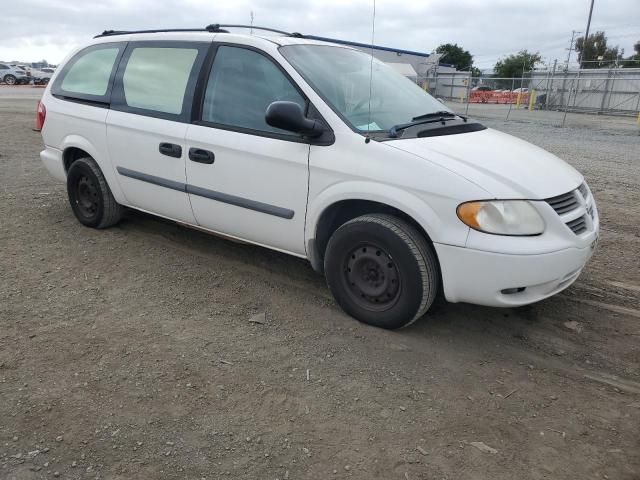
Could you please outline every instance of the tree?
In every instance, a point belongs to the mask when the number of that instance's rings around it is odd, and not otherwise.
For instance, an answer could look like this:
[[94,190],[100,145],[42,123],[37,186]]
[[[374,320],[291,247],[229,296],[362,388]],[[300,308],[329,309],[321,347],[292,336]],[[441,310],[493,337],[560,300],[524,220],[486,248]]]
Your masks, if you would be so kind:
[[635,54],[627,58],[623,65],[624,68],[635,68],[640,67],[640,40],[634,44],[634,48]]
[[541,57],[538,52],[534,53],[528,52],[527,50],[523,50],[515,54],[513,54],[503,59],[498,60],[494,68],[495,76],[499,78],[520,78],[535,68],[535,65],[541,61]]
[[441,45],[436,48],[436,53],[443,54],[442,59],[445,63],[453,65],[458,70],[469,70],[473,65],[473,58],[469,51],[465,50],[456,44],[447,43]]
[[618,57],[619,53],[619,46],[611,47],[607,47],[607,38],[604,31],[599,31],[593,34],[590,34],[586,42],[584,37],[580,37],[576,40],[576,44],[575,48],[578,53],[578,60],[580,64],[580,68],[594,68],[607,67],[613,65]]
[[452,65],[459,71],[470,71],[472,77],[476,78],[480,76],[481,72],[479,68],[473,66],[473,57],[470,52],[455,44],[446,43],[448,44],[442,44],[436,48],[435,53],[443,54],[441,58],[444,63]]

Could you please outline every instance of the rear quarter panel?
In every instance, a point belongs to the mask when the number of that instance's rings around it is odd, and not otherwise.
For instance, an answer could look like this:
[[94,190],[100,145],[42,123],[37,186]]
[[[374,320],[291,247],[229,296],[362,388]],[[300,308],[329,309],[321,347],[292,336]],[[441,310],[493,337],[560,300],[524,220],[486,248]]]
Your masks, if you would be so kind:
[[83,150],[97,162],[105,177],[116,200],[120,203],[126,203],[115,176],[115,172],[109,160],[106,137],[106,119],[109,109],[56,98],[50,94],[48,86],[42,100],[47,111],[45,123],[42,132],[45,147],[50,147],[64,152],[68,148],[75,147]]

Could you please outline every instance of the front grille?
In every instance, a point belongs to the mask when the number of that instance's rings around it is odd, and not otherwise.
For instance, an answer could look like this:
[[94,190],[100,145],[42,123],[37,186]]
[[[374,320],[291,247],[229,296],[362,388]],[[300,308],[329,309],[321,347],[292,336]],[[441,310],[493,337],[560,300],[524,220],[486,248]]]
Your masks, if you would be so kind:
[[578,200],[575,195],[574,191],[548,199],[546,201],[556,212],[558,215],[562,215],[566,213],[570,212],[578,208],[579,204]]
[[584,215],[566,223],[567,226],[577,235],[581,234],[587,230],[587,225]]
[[578,189],[585,200],[588,198],[588,189],[585,182],[578,187]]
[[565,224],[575,235],[580,235],[591,230],[595,221],[597,221],[593,198],[586,183],[582,183],[577,189],[567,193],[550,198],[545,200],[554,210],[558,215],[562,216]]

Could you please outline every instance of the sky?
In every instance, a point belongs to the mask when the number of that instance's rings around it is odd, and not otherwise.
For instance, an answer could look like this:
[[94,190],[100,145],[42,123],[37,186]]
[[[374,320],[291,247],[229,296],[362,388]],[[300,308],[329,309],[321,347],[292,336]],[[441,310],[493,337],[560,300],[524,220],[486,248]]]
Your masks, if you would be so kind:
[[[367,43],[371,43],[373,0],[100,0],[1,0],[0,29],[0,59],[7,61],[18,60],[26,62],[46,60],[53,64],[60,62],[69,51],[106,29],[124,30],[136,29],[203,27],[211,23],[250,23],[250,16],[253,11],[255,24],[279,29]],[[522,49],[540,52],[544,62],[565,62],[572,30],[585,31],[590,0],[376,0],[374,44],[431,53],[441,43],[456,43],[472,53],[475,65],[483,69],[492,67],[498,59]],[[640,39],[640,0],[595,0],[591,31],[605,30],[611,45],[618,45],[625,50],[625,57],[633,54],[633,44]]]

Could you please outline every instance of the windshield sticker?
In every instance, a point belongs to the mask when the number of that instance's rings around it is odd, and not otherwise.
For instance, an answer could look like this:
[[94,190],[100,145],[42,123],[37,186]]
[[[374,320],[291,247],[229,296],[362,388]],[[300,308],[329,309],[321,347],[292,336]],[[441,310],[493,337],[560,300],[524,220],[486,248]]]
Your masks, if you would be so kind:
[[357,129],[363,131],[370,131],[383,130],[374,122],[371,123],[366,125],[357,126]]

